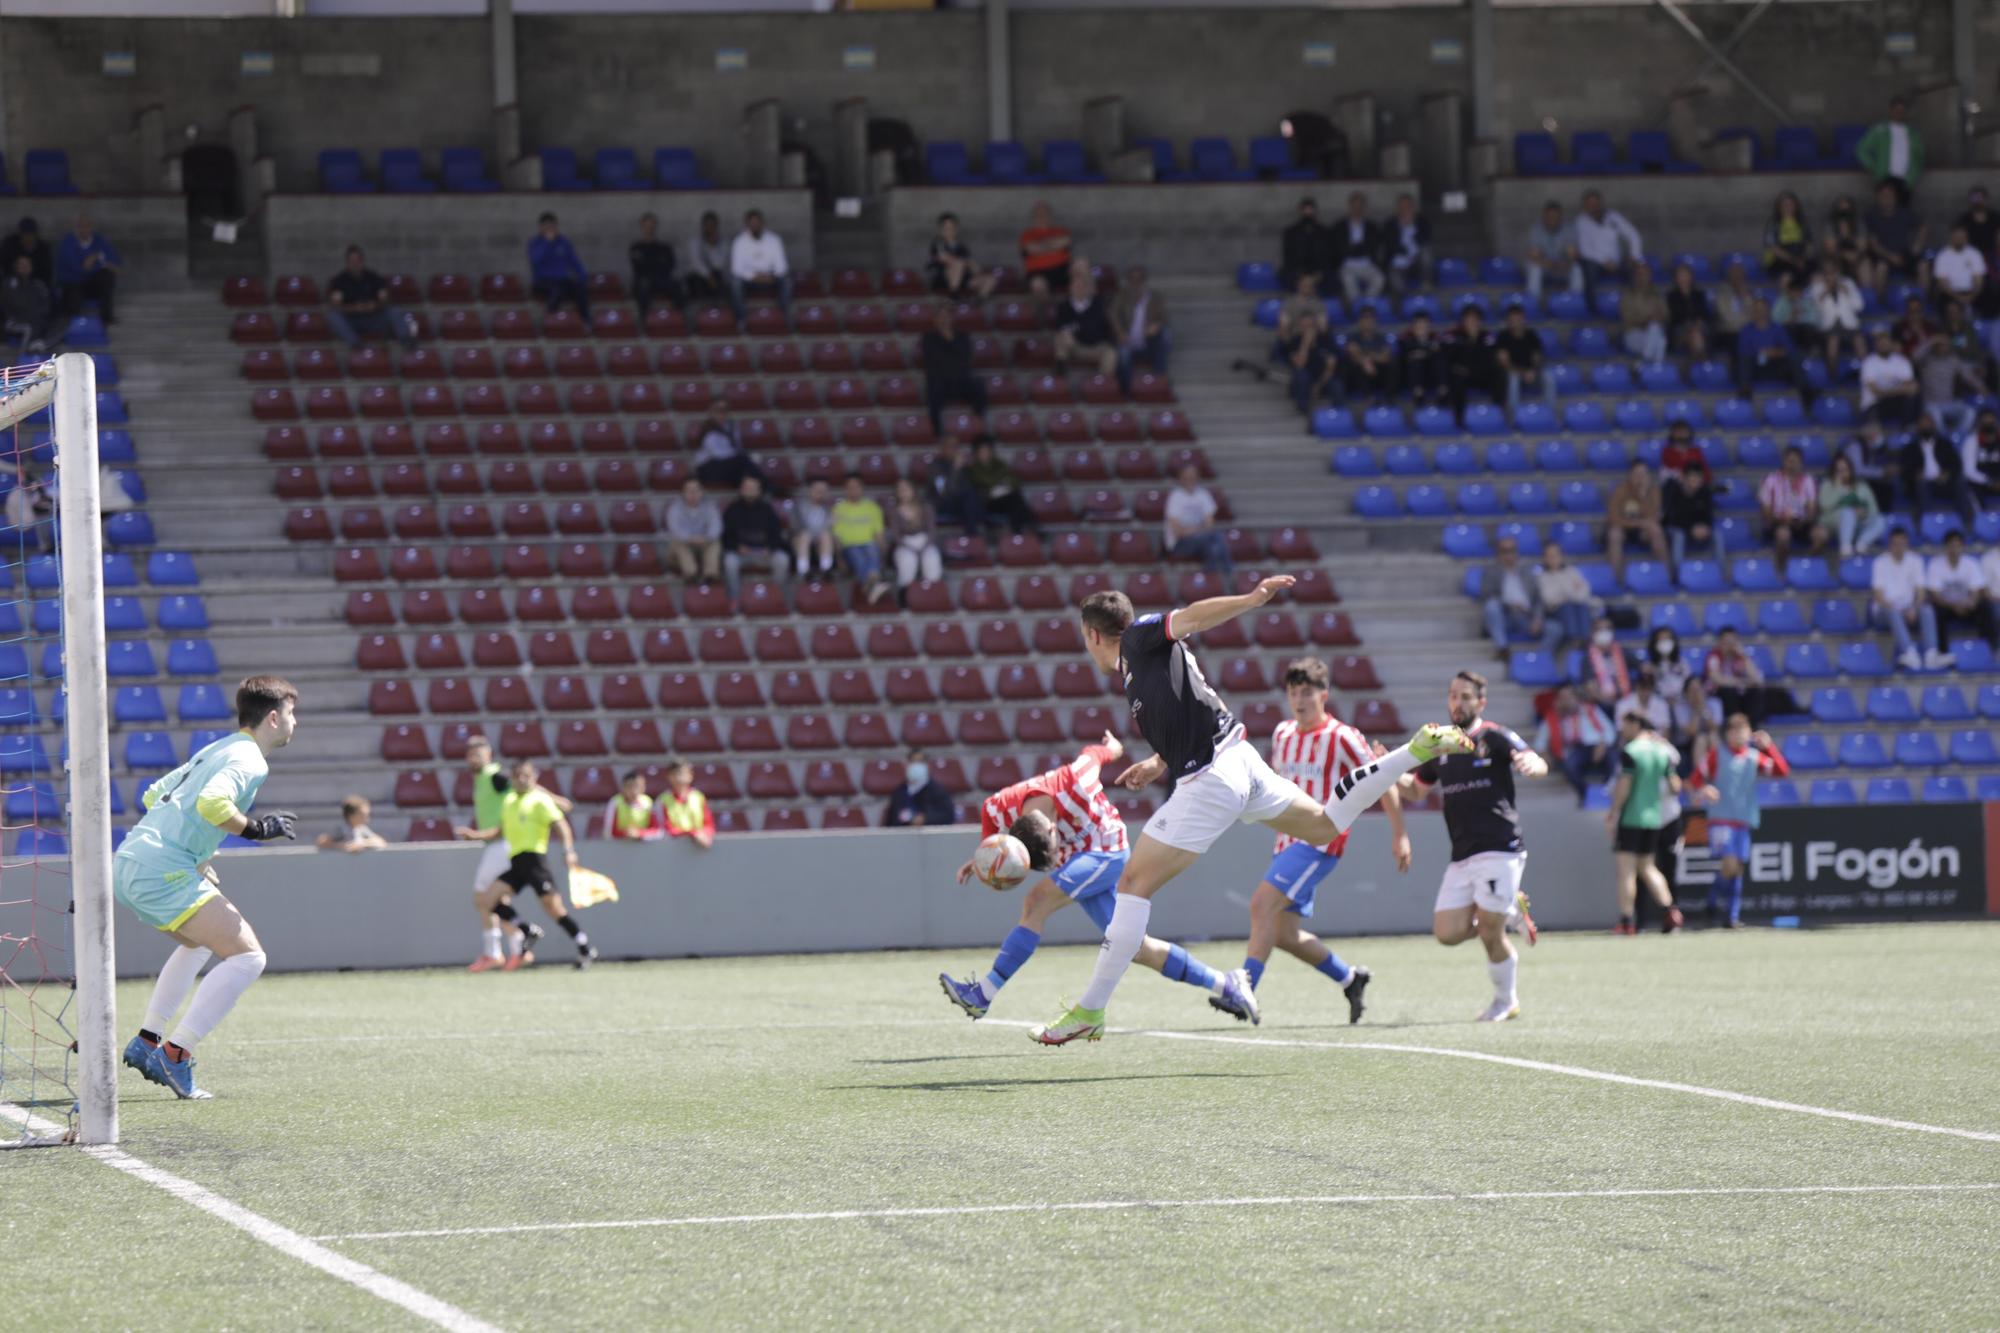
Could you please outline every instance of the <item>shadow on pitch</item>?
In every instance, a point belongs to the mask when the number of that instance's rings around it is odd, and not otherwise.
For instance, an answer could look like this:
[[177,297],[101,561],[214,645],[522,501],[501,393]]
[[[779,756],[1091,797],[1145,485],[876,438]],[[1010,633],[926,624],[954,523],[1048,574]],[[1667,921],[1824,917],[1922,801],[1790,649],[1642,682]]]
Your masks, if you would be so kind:
[[1009,1053],[1005,1054],[971,1054],[939,1055],[920,1057],[868,1059],[860,1059],[853,1062],[859,1064],[895,1066],[949,1061],[1035,1058],[1027,1053]]
[[1290,1077],[1282,1074],[1227,1073],[1194,1071],[1183,1073],[1143,1073],[1111,1075],[1037,1078],[980,1078],[926,1082],[849,1085],[832,1085],[829,1090],[918,1091],[956,1093],[975,1092],[1000,1093],[1026,1087],[1159,1080],[1262,1078]]

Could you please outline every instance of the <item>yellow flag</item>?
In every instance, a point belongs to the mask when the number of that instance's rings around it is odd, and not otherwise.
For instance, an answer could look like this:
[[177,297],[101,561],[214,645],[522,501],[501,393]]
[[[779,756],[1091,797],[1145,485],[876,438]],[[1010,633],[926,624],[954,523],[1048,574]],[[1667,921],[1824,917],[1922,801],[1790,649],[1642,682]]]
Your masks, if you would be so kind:
[[569,871],[569,893],[573,905],[579,909],[607,901],[617,902],[619,897],[616,883],[604,874],[578,866]]

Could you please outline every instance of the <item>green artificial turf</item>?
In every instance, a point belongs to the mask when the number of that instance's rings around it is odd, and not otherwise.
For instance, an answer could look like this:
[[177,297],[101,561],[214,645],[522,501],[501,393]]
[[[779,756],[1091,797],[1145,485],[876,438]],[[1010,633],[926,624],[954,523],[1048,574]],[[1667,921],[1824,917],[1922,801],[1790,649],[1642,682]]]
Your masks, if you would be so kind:
[[[936,972],[984,970],[980,951],[717,960],[470,976],[450,971],[265,977],[199,1054],[214,1102],[184,1103],[124,1072],[124,1149],[305,1235],[1104,1201],[1178,1201],[1196,1206],[704,1223],[328,1241],[332,1248],[501,1327],[1529,1327],[1992,1328],[2000,1305],[2000,1190],[1467,1199],[1469,1193],[2000,1185],[2000,1145],[1444,1056],[1337,1046],[1370,1042],[1487,1052],[1941,1126],[2000,1133],[2000,923],[1642,937],[1549,936],[1523,960],[1521,1020],[1494,1028],[1468,1021],[1488,996],[1482,956],[1420,940],[1365,940],[1346,952],[1376,969],[1368,1020],[1350,1029],[1337,987],[1281,955],[1264,979],[1264,1025],[1239,1027],[1192,989],[1135,969],[1110,1009],[1114,1026],[1317,1046],[1176,1040],[1115,1029],[1101,1044],[1038,1050],[1017,1026],[969,1023],[938,994]],[[74,1150],[0,1153],[0,1327],[422,1328],[416,1319]],[[1034,959],[997,1002],[994,1020],[1043,1021],[1083,985],[1093,952],[1052,948]],[[124,1031],[144,1007],[142,986],[119,992]],[[1240,944],[1197,947],[1209,963],[1235,966]],[[1364,1195],[1360,1202],[1212,1202]]]

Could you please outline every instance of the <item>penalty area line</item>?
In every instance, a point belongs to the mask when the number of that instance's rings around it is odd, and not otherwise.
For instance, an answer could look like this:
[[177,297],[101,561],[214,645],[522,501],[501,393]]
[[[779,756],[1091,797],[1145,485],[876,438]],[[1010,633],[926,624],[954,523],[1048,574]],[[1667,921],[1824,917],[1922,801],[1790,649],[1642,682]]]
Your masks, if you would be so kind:
[[[98,1162],[152,1186],[240,1230],[281,1253],[408,1312],[450,1333],[502,1333],[498,1328],[457,1307],[346,1256],[188,1180],[151,1165],[113,1146],[93,1145],[75,1148]],[[8,1120],[36,1134],[60,1137],[67,1129],[11,1103],[0,1102],[0,1120]]]
[[1317,1195],[1193,1199],[1116,1200],[833,1210],[824,1211],[565,1222],[333,1234],[314,1238],[327,1243],[528,1234],[602,1230],[627,1230],[885,1219],[915,1219],[986,1215],[1140,1211],[1177,1209],[1255,1208],[1413,1204],[1449,1204],[1530,1201],[1648,1199],[1665,1198],[1975,1193],[2000,1191],[2000,1182],[1988,1183],[1739,1187],[1638,1188],[1586,1190]]

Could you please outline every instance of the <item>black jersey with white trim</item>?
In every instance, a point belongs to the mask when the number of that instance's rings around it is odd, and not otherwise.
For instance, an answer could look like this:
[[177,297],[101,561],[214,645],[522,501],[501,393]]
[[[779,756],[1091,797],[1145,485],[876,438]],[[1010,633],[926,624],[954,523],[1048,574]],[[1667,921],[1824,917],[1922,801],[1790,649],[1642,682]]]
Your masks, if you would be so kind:
[[1207,681],[1198,662],[1184,641],[1172,637],[1169,615],[1154,613],[1137,618],[1121,635],[1121,670],[1131,714],[1139,733],[1165,763],[1170,786],[1212,765],[1217,751],[1242,736],[1242,725]]
[[1523,848],[1516,799],[1513,754],[1530,748],[1515,731],[1482,718],[1464,730],[1475,746],[1471,753],[1446,755],[1418,767],[1414,775],[1422,783],[1441,786],[1444,815],[1451,844],[1451,858],[1455,863],[1486,852],[1520,852]]

